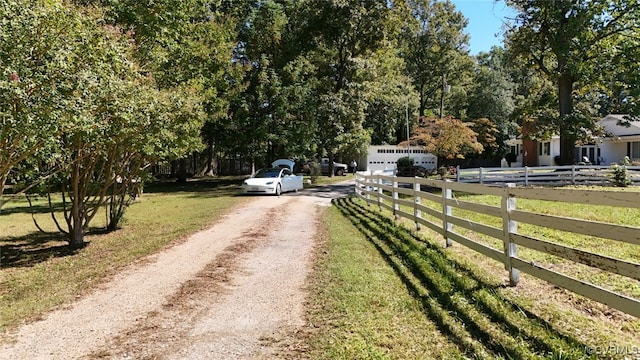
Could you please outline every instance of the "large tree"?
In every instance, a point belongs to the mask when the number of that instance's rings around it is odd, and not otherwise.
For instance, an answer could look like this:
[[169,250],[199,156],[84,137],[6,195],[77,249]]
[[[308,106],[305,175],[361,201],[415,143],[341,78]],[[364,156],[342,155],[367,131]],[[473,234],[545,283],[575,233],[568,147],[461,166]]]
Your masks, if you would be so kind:
[[371,65],[369,71],[363,72],[364,78],[362,79],[364,96],[367,106],[365,126],[371,133],[371,144],[375,145],[388,144],[396,144],[402,141],[406,141],[409,135],[407,131],[415,122],[418,97],[411,85],[411,79],[403,74],[405,66],[403,59],[399,57],[396,49],[392,42],[381,48],[369,58]]
[[[62,190],[64,223],[58,227],[67,235],[71,246],[81,246],[91,221],[100,207],[110,202],[112,206],[111,224],[115,226],[124,206],[126,195],[131,188],[139,186],[143,170],[158,159],[178,157],[199,146],[199,130],[202,124],[202,95],[204,87],[201,77],[190,76],[187,80],[175,82],[167,77],[166,66],[150,67],[148,60],[144,69],[139,66],[134,56],[141,47],[135,40],[135,30],[105,22],[101,7],[77,8],[65,2],[49,1],[19,2],[2,2],[2,27],[0,64],[6,77],[0,81],[2,92],[0,142],[0,184],[4,186],[7,172],[13,169],[21,180],[46,181],[53,191]],[[185,61],[197,62],[193,56],[202,52],[203,46],[190,46],[188,51],[175,49]],[[199,39],[198,27],[191,27],[192,39]],[[170,84],[158,91],[159,83]],[[193,18],[187,17],[185,25],[190,25]],[[181,74],[194,74],[181,68]]]
[[240,152],[246,154],[259,164],[269,163],[276,158],[290,155],[286,145],[289,133],[286,124],[288,112],[285,88],[287,87],[284,67],[287,62],[284,54],[290,51],[287,47],[289,38],[288,27],[289,20],[285,7],[275,1],[265,1],[250,13],[246,25],[242,30],[240,39],[242,46],[237,55],[246,64],[247,70],[244,80],[246,87],[234,104],[234,111],[232,120],[236,122],[239,130],[235,136]]
[[63,214],[65,226],[59,225],[59,229],[67,235],[70,246],[82,246],[91,221],[103,205],[111,203],[110,227],[115,228],[120,217],[129,191],[143,180],[143,170],[163,155],[184,153],[199,144],[198,136],[201,123],[192,120],[202,118],[199,103],[193,104],[194,94],[191,87],[164,95],[156,89],[153,79],[143,75],[133,59],[130,35],[118,28],[110,25],[98,27],[94,18],[77,15],[73,24],[74,31],[68,31],[68,43],[73,44],[74,51],[66,65],[72,74],[65,83],[58,84],[58,91],[68,94],[64,102],[64,109],[61,115],[66,125],[57,139],[58,148],[55,153],[43,158],[41,162],[48,167],[60,170],[57,175],[48,181],[53,191],[61,190],[63,202]]
[[[230,63],[239,25],[245,20],[241,18],[247,10],[248,4],[242,5],[234,1],[211,2],[196,0],[175,1],[171,0],[159,0],[151,2],[143,2],[131,0],[124,0],[116,2],[107,1],[107,12],[112,22],[121,28],[130,31],[136,47],[135,57],[141,65],[141,71],[153,78],[157,87],[164,90],[180,89],[186,87],[200,89],[191,95],[206,109],[206,115],[199,119],[188,120],[200,122],[201,131],[205,120],[209,122],[208,129],[216,127],[210,124],[226,118],[229,100],[225,94],[237,94],[229,89],[234,84],[233,80],[237,77]],[[186,149],[188,153],[174,154],[180,161],[179,180],[186,181],[186,155],[199,148]],[[209,151],[213,147],[212,138],[205,133]]]
[[526,61],[525,66],[535,67],[557,85],[557,115],[549,118],[548,124],[539,124],[553,127],[561,137],[560,152],[561,164],[574,164],[574,150],[576,141],[590,132],[595,123],[588,113],[576,107],[574,103],[577,88],[585,86],[599,79],[594,72],[598,64],[609,63],[608,49],[615,47],[622,49],[626,38],[637,39],[640,22],[640,3],[636,0],[553,0],[506,0],[507,4],[518,12],[507,34],[507,44],[510,51]]
[[598,76],[597,87],[589,89],[593,99],[597,104],[601,115],[605,116],[609,114],[627,114],[635,116],[635,121],[640,118],[640,72],[638,61],[640,57],[640,31],[637,31],[635,36],[624,36],[623,41],[615,41],[615,46],[602,47],[603,54],[609,61],[597,63],[594,73]]
[[308,19],[305,30],[316,48],[306,54],[316,68],[318,104],[312,111],[312,115],[318,125],[318,132],[316,136],[319,152],[327,155],[331,162],[336,154],[362,149],[369,141],[369,135],[364,126],[367,104],[361,79],[366,78],[363,74],[373,64],[368,61],[373,52],[377,50],[388,34],[387,26],[390,13],[388,1],[377,0],[335,1],[316,0],[305,2],[304,11]]
[[514,95],[515,91],[515,85],[512,80],[504,59],[504,49],[495,46],[489,53],[482,53],[477,56],[473,85],[469,88],[467,118],[475,122],[478,127],[475,132],[481,129],[495,128],[495,132],[491,131],[495,137],[494,145],[489,146],[485,145],[485,154],[491,156],[495,155],[502,156],[506,150],[503,143],[517,132],[517,126],[511,117],[515,109]]
[[[62,115],[65,110],[65,104],[73,94],[69,89],[73,84],[74,70],[71,64],[75,59],[76,39],[83,37],[77,33],[84,31],[78,26],[79,18],[73,9],[54,3],[46,5],[44,1],[25,1],[9,2],[3,1],[0,6],[0,208],[2,204],[2,196],[6,181],[12,169],[38,152],[45,154],[55,154],[56,138],[68,127],[67,118]],[[18,180],[23,180],[25,176],[18,176]]]
[[242,70],[234,81],[238,81],[237,91],[231,100],[227,117],[211,128],[210,135],[225,134],[225,138],[219,140],[233,156],[240,155],[258,165],[264,165],[280,157],[303,158],[315,153],[315,121],[308,110],[316,82],[313,77],[315,66],[302,54],[304,47],[299,46],[304,35],[299,28],[303,19],[296,16],[299,3],[278,1],[264,1],[254,6],[247,14],[240,31],[237,45],[234,54],[234,68]]
[[458,159],[462,159],[468,155],[481,153],[484,149],[482,144],[477,139],[477,133],[473,131],[470,124],[465,123],[460,120],[448,116],[443,118],[435,117],[421,117],[413,130],[411,138],[411,142],[424,146],[426,150],[436,155],[439,159],[438,164],[444,164],[447,160]]
[[443,1],[433,0],[409,0],[410,19],[405,26],[403,37],[404,41],[403,53],[407,66],[408,74],[413,80],[413,84],[419,95],[419,116],[423,116],[428,113],[437,114],[442,117],[444,102],[448,90],[456,86],[464,84],[465,74],[471,71],[472,67],[471,59],[468,54],[468,48],[469,36],[463,32],[468,22],[461,12],[457,11],[454,5],[448,0]]

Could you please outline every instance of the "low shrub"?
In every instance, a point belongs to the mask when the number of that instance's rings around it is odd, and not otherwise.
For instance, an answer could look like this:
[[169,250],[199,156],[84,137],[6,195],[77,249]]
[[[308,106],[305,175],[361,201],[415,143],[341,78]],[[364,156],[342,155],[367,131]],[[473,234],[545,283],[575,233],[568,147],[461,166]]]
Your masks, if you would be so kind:
[[611,168],[613,173],[612,182],[615,186],[622,187],[626,187],[632,184],[628,171],[627,167],[630,163],[630,160],[628,156],[624,156],[626,157],[621,161],[621,164],[612,164]]

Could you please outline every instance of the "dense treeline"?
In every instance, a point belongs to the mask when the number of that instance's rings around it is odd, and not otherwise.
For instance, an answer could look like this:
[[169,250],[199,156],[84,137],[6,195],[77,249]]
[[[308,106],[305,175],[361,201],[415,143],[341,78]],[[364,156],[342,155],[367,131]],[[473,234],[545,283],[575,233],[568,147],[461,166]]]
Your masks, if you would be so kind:
[[82,245],[84,233],[98,208],[107,205],[111,228],[116,228],[121,215],[154,164],[173,161],[184,181],[187,155],[196,152],[201,155],[200,173],[216,173],[218,159],[239,158],[259,166],[281,156],[305,159],[321,156],[351,158],[361,153],[368,144],[398,143],[407,140],[409,127],[413,142],[426,143],[441,157],[479,156],[499,159],[505,152],[504,141],[526,123],[535,123],[533,136],[542,138],[556,132],[562,137],[565,162],[572,157],[566,145],[596,133],[595,120],[608,112],[638,114],[640,42],[637,0],[598,0],[586,1],[507,0],[518,13],[506,26],[506,45],[475,57],[469,55],[466,20],[450,1],[314,0],[213,0],[168,0],[142,1],[130,0],[22,1],[0,0],[0,191],[9,180],[25,192],[62,192],[65,210],[59,229],[68,234],[71,245]]

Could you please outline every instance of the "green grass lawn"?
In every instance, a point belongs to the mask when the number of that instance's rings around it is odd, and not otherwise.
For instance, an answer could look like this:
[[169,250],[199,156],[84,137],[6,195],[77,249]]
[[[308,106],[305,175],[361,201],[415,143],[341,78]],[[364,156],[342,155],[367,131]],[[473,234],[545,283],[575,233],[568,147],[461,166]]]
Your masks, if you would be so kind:
[[314,293],[311,300],[310,321],[314,326],[309,336],[312,358],[335,359],[375,358],[406,359],[422,358],[445,359],[455,358],[554,359],[609,358],[611,354],[592,352],[617,346],[622,349],[638,349],[640,342],[640,320],[624,314],[608,311],[606,307],[524,275],[520,285],[514,288],[505,285],[506,273],[503,267],[459,245],[444,249],[444,241],[439,235],[426,231],[406,230],[413,225],[400,226],[389,211],[379,211],[375,205],[368,207],[365,202],[351,198],[335,201],[326,218],[326,240],[319,254],[319,264],[313,280]]

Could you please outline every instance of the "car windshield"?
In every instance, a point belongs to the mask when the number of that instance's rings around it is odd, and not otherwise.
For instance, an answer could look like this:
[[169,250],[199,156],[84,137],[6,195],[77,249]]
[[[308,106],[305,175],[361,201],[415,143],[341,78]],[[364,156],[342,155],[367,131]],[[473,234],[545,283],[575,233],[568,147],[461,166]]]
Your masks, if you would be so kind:
[[260,169],[255,173],[254,178],[276,178],[278,177],[280,173],[280,169]]

